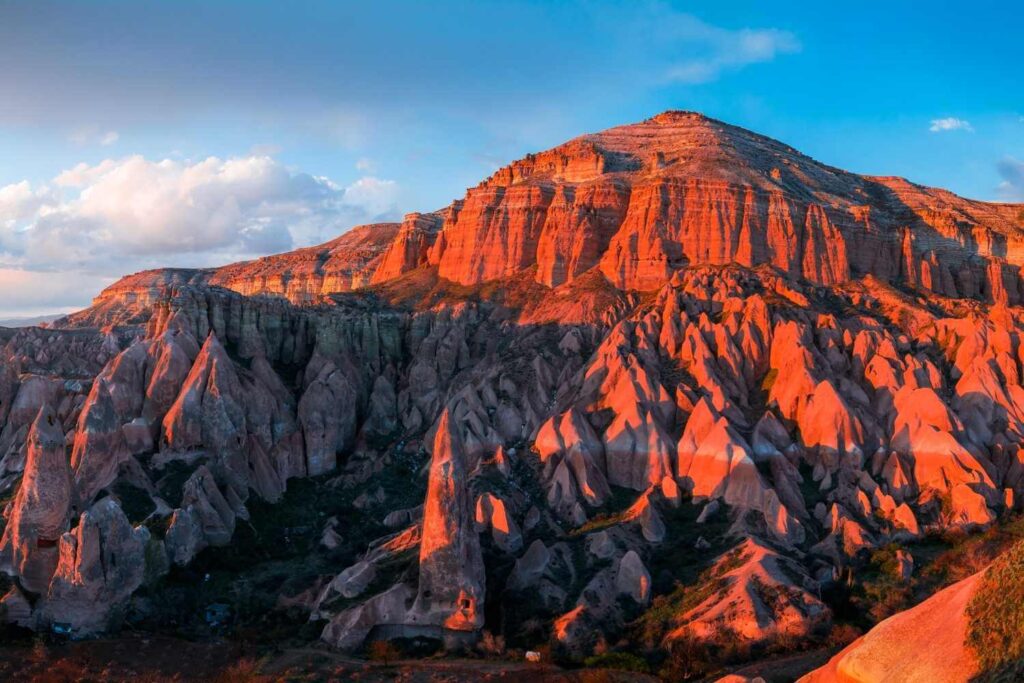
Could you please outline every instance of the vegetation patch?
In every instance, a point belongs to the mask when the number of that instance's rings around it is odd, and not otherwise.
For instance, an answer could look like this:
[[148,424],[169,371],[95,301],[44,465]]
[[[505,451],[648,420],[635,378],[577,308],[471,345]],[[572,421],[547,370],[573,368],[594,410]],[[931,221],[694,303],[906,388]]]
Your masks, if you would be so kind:
[[683,625],[683,617],[713,597],[722,597],[728,591],[729,583],[725,575],[742,565],[744,558],[740,549],[734,549],[728,553],[716,564],[702,573],[695,583],[688,585],[678,583],[671,593],[655,597],[650,608],[637,620],[633,624],[638,641],[648,648],[653,650],[658,648],[670,632]]
[[1024,679],[1024,542],[1017,544],[993,563],[981,580],[980,585],[968,606],[967,613],[969,619],[967,641],[977,656],[982,672],[979,680],[992,681],[1003,680],[1008,681]]
[[650,673],[651,669],[648,663],[642,658],[629,652],[608,652],[590,657],[584,661],[584,665],[589,668],[598,668],[645,673]]

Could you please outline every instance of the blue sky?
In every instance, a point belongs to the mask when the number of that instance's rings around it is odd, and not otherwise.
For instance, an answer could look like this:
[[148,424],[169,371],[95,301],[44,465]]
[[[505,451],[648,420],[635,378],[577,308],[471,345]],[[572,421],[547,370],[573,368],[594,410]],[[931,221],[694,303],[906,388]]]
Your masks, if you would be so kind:
[[825,162],[861,173],[894,174],[984,200],[1024,200],[1024,82],[1020,33],[1024,10],[1004,2],[945,3],[585,2],[0,2],[0,316],[81,307],[97,289],[122,273],[163,263],[207,265],[321,241],[356,223],[442,207],[505,162],[586,132],[643,119],[669,108],[693,109],[780,139]]

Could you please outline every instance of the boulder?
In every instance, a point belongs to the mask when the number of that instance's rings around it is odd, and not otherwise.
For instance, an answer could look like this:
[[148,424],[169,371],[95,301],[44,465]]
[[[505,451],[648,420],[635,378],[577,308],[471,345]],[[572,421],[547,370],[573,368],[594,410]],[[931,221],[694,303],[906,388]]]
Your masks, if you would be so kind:
[[638,604],[646,605],[650,599],[651,585],[651,578],[639,555],[631,549],[622,558],[619,562],[616,573],[615,584],[616,591],[620,594],[626,595]]

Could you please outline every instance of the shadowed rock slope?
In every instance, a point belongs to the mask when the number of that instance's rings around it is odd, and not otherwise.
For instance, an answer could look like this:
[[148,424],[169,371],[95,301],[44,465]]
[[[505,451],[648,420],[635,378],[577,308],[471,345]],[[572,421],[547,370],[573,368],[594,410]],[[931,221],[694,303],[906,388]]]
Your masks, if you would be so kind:
[[[125,278],[54,328],[5,332],[0,381],[0,486],[8,497],[0,561],[6,581],[2,618],[33,628],[62,624],[81,636],[100,633],[153,608],[151,596],[220,549],[245,548],[252,531],[304,504],[308,519],[277,523],[290,535],[312,534],[316,540],[300,560],[320,573],[280,600],[308,616],[327,643],[352,651],[377,638],[416,637],[465,646],[485,630],[526,648],[548,643],[560,657],[582,659],[615,643],[660,666],[694,643],[713,653],[732,642],[756,649],[821,642],[837,619],[837,600],[879,547],[914,547],[929,535],[985,529],[1016,513],[1024,488],[1023,310],[1019,308],[1021,207],[974,202],[896,179],[862,177],[825,166],[780,143],[695,114],[668,112],[642,123],[589,135],[507,166],[442,211],[354,230],[325,245],[217,269],[148,271]],[[289,495],[300,480],[316,487],[319,509]]]

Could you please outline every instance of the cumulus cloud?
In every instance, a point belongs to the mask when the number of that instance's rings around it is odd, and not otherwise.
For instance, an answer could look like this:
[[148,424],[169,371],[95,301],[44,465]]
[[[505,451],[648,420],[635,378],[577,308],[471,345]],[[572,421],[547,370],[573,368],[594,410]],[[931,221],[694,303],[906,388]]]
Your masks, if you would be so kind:
[[658,40],[677,49],[679,53],[669,58],[670,65],[665,74],[668,80],[688,84],[700,84],[714,81],[725,72],[736,70],[752,64],[770,62],[780,55],[796,53],[803,49],[799,40],[792,32],[771,28],[754,29],[750,28],[728,29],[706,23],[691,15],[678,13],[665,6],[653,13],[653,30]]
[[967,120],[955,117],[945,117],[947,118],[932,119],[929,131],[935,133],[962,130],[968,132],[974,132],[974,128]]
[[60,278],[76,273],[109,280],[124,273],[158,265],[211,265],[325,241],[358,223],[393,219],[399,216],[396,185],[393,181],[366,176],[345,187],[327,179],[289,170],[271,157],[255,155],[225,159],[214,157],[192,162],[167,159],[155,161],[136,155],[91,165],[83,163],[60,173],[49,182],[35,187],[26,181],[0,187],[0,271],[0,311],[18,307],[19,301],[4,300],[27,291],[21,287],[2,287],[3,282],[12,282],[13,272],[57,274],[47,297],[60,300]]
[[1002,179],[997,189],[1000,195],[1007,201],[1024,201],[1024,162],[1008,156],[997,164],[997,169]]

